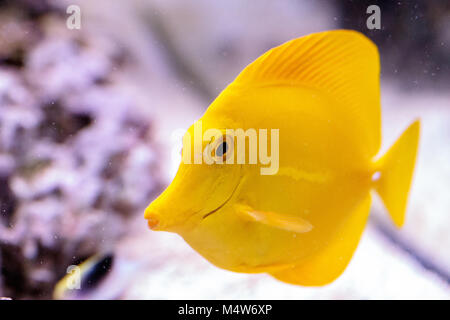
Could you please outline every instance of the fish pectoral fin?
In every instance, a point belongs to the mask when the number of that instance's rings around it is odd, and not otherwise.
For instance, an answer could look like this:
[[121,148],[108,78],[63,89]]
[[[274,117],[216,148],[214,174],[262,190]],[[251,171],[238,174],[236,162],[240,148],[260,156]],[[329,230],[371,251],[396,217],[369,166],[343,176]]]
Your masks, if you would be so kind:
[[274,227],[288,231],[294,232],[301,233],[309,232],[313,227],[310,223],[301,217],[291,216],[274,212],[269,212],[257,210],[247,206],[240,206],[238,210],[244,218],[253,221],[258,222]]

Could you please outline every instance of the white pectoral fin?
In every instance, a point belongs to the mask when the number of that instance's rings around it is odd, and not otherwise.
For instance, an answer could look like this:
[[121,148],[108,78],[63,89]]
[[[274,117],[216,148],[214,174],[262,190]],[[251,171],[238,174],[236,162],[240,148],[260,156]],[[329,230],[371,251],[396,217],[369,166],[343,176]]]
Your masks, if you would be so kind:
[[302,218],[294,216],[290,216],[285,214],[281,214],[276,212],[268,212],[254,209],[250,207],[246,206],[239,206],[239,210],[238,210],[243,217],[250,220],[288,231],[294,232],[301,233],[309,232],[313,227],[309,222]]

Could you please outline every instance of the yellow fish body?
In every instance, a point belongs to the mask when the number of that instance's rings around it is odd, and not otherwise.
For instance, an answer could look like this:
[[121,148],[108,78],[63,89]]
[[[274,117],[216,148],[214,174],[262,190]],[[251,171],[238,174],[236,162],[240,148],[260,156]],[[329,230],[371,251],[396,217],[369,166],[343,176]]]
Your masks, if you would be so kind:
[[[213,102],[199,121],[188,130],[184,138],[183,156],[192,155],[194,162],[182,162],[172,184],[146,209],[145,216],[151,229],[177,232],[197,251],[216,266],[233,271],[251,273],[266,272],[285,282],[302,285],[324,285],[336,279],[346,267],[358,243],[369,214],[371,202],[370,190],[376,190],[381,197],[395,224],[399,227],[403,224],[408,194],[415,163],[419,134],[419,121],[414,122],[383,157],[375,158],[380,148],[381,134],[379,76],[379,58],[376,46],[362,34],[353,31],[337,30],[313,34],[293,40],[270,50],[244,69],[238,77]],[[236,139],[230,139],[227,129],[253,129],[278,130],[278,135],[268,134],[266,145],[260,139],[258,148],[267,148],[273,155],[278,149],[278,165],[270,173],[267,162],[250,163],[250,154],[255,151],[249,143],[245,144],[245,163],[237,161],[239,147]],[[234,163],[194,163],[203,151],[221,159],[233,157]],[[206,131],[215,127],[223,133],[223,138],[205,136]],[[202,138],[201,149],[192,142],[199,134]]]

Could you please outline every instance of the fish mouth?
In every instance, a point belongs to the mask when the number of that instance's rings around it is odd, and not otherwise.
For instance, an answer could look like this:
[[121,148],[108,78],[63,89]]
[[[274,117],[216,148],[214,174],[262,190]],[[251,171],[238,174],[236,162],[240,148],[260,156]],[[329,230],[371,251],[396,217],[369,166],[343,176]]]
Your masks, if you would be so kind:
[[[146,218],[149,228],[154,231],[163,230],[160,221],[160,219],[156,216],[154,214],[148,213]],[[232,192],[223,203],[213,210],[207,213],[202,216],[202,220],[206,218],[219,210],[223,207],[232,199],[241,183],[241,179],[236,185],[233,190]],[[197,214],[199,213],[198,211]]]
[[209,212],[204,215],[203,215],[202,219],[204,219],[213,214],[219,210],[223,207],[231,200],[239,186],[241,182],[240,180],[234,188],[231,194],[223,203],[213,210]]

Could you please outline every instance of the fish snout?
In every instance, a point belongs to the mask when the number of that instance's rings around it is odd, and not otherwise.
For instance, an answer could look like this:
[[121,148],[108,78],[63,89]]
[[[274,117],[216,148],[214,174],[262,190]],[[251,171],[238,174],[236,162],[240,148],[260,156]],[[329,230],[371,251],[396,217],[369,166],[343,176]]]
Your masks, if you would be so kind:
[[160,215],[157,211],[154,206],[150,205],[145,211],[145,212],[144,216],[148,223],[149,228],[153,230],[159,230],[161,226],[161,222]]
[[163,212],[161,212],[161,208],[157,200],[155,200],[151,203],[149,204],[145,210],[144,217],[147,220],[148,226],[151,230],[161,230],[162,222],[161,215],[162,217]]
[[160,225],[160,221],[158,217],[154,214],[150,213],[146,213],[145,217],[147,220],[149,228],[153,230],[157,230],[158,226]]
[[175,228],[179,223],[177,219],[179,211],[175,210],[171,208],[163,207],[157,202],[154,202],[146,208],[144,216],[150,229],[154,231],[169,231],[174,232]]

